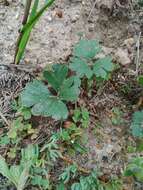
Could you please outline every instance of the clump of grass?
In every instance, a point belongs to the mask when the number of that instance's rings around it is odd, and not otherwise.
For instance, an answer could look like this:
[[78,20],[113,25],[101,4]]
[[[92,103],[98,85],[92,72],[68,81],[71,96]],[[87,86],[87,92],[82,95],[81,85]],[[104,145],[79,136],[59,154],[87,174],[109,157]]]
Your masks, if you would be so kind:
[[47,9],[48,8],[52,5],[55,0],[46,0],[43,6],[39,9],[38,10],[39,4],[39,0],[27,0],[26,3],[25,7],[25,11],[22,23],[23,25],[22,30],[21,28],[17,43],[16,50],[15,54],[14,63],[17,64],[19,63],[23,55],[27,44],[32,30],[37,22],[39,21],[39,19]]

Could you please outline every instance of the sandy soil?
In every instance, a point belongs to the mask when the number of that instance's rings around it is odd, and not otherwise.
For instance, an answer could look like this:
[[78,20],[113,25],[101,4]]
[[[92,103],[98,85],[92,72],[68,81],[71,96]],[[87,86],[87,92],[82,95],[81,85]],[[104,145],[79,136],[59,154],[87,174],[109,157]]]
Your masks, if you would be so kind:
[[[128,3],[124,8],[116,7],[112,1],[112,6],[106,1],[102,1],[98,0],[96,6],[93,0],[88,1],[74,0],[57,0],[53,8],[46,12],[41,19],[41,20],[36,26],[32,34],[31,39],[27,48],[24,59],[26,63],[41,64],[47,64],[51,62],[57,62],[60,60],[66,60],[71,52],[71,47],[80,39],[79,35],[82,34],[88,38],[91,39],[95,38],[100,40],[104,46],[116,49],[118,47],[123,46],[124,40],[128,38],[128,36],[132,37],[136,34],[138,34],[140,28],[137,22],[133,25],[132,24],[133,19],[131,17],[131,8]],[[8,64],[13,62],[13,58],[14,50],[18,32],[22,18],[23,12],[23,4],[19,1],[12,1],[9,6],[0,5],[0,62],[4,64]]]

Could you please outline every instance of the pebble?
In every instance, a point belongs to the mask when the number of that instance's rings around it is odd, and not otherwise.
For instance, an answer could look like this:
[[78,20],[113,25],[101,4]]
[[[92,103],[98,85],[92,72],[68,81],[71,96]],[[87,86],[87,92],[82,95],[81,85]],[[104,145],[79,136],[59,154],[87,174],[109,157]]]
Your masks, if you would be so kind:
[[130,64],[131,62],[131,60],[128,52],[127,49],[118,48],[116,54],[115,52],[115,57],[117,61],[118,62],[122,65],[125,66]]

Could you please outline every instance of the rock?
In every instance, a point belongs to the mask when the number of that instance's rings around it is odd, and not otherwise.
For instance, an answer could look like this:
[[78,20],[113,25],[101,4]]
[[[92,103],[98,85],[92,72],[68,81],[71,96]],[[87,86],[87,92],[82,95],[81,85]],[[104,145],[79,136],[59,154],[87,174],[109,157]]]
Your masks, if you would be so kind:
[[131,63],[131,61],[128,51],[126,49],[118,48],[116,54],[115,52],[115,57],[117,61],[118,62],[122,65],[125,66]]
[[134,38],[129,38],[124,41],[124,45],[128,46],[127,47],[127,48],[131,48],[135,43],[135,42]]

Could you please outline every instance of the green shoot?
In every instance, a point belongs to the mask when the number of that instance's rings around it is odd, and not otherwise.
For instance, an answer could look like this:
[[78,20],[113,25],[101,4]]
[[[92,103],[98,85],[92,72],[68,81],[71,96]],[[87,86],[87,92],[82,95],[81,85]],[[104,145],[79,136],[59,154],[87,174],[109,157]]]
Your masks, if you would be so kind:
[[39,0],[35,0],[31,11],[31,15],[30,13],[29,16],[27,16],[28,12],[29,12],[31,4],[28,4],[28,9],[26,5],[26,9],[25,13],[26,15],[24,19],[24,24],[20,32],[19,40],[18,41],[16,51],[14,63],[17,64],[19,63],[23,55],[27,44],[32,30],[35,25],[38,21],[39,19],[45,11],[48,8],[52,5],[55,0],[50,0],[46,1],[43,7],[38,11]]

